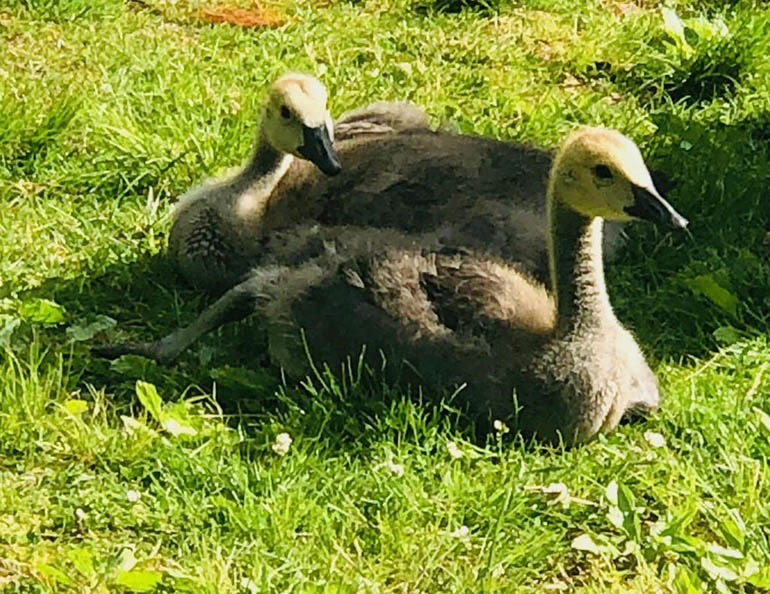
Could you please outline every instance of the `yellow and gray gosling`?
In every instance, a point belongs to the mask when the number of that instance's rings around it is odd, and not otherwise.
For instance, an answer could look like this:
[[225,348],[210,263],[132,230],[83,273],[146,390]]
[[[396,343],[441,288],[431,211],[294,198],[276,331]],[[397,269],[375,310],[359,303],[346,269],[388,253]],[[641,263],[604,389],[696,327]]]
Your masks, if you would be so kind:
[[210,292],[221,293],[236,282],[232,271],[238,269],[240,260],[246,259],[254,240],[254,227],[260,220],[275,189],[286,175],[295,158],[308,160],[327,175],[339,174],[341,167],[333,146],[334,131],[327,105],[327,91],[318,79],[304,74],[288,73],[278,78],[270,87],[257,142],[252,157],[236,175],[224,180],[206,183],[183,196],[177,204],[169,241],[169,254],[178,269],[189,283]]
[[[659,402],[658,384],[634,338],[615,317],[605,286],[602,252],[603,220],[624,221],[642,219],[673,228],[684,228],[688,223],[658,193],[636,145],[620,133],[600,128],[583,128],[568,137],[554,159],[548,182],[547,221],[552,293],[511,263],[482,253],[434,251],[399,247],[352,258],[337,271],[332,266],[322,280],[285,295],[255,274],[251,291],[267,296],[263,309],[275,326],[269,349],[279,364],[299,375],[308,365],[298,337],[301,328],[315,364],[328,363],[335,369],[365,346],[372,366],[379,366],[384,353],[391,375],[436,388],[467,384],[459,395],[484,418],[505,420],[523,433],[554,442],[579,443],[615,428],[626,411],[656,409]],[[338,230],[338,244],[355,254],[369,230]],[[296,268],[285,275],[277,286],[292,287],[292,281],[313,270]]]

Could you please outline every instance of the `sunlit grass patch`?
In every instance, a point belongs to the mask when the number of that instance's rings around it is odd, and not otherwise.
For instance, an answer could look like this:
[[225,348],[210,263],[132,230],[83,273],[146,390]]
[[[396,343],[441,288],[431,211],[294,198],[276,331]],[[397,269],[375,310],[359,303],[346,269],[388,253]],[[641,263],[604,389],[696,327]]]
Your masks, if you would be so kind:
[[[770,356],[767,339],[770,285],[769,67],[764,60],[770,17],[757,2],[508,1],[445,11],[421,1],[263,2],[287,20],[281,27],[250,28],[200,19],[202,8],[255,6],[253,2],[28,0],[0,8],[0,493],[0,585],[10,592],[105,591],[211,592],[514,591],[637,592],[760,591],[770,584],[766,460],[770,452]],[[480,438],[449,397],[382,385],[375,375],[323,371],[299,385],[286,385],[262,349],[264,331],[257,319],[208,337],[170,368],[131,356],[112,363],[89,356],[93,340],[149,338],[191,321],[206,301],[180,284],[163,256],[171,204],[186,188],[243,160],[253,145],[266,84],[285,68],[313,72],[324,79],[335,115],[374,99],[410,99],[464,131],[552,147],[579,122],[619,127],[639,142],[648,161],[677,180],[669,199],[692,221],[687,233],[676,236],[637,224],[608,276],[611,300],[653,361],[666,397],[659,414],[571,451],[528,444],[501,430]]]

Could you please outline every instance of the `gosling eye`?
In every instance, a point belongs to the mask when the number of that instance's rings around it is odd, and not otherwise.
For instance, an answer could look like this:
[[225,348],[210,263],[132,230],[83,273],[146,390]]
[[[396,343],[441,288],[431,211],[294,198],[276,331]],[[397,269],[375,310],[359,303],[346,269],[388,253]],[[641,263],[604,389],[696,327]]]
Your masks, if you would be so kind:
[[594,167],[593,171],[597,178],[604,180],[610,180],[613,176],[611,169],[606,165],[601,164]]
[[283,105],[282,105],[280,109],[280,111],[282,118],[286,119],[290,119],[292,115],[291,111],[290,110],[287,106]]

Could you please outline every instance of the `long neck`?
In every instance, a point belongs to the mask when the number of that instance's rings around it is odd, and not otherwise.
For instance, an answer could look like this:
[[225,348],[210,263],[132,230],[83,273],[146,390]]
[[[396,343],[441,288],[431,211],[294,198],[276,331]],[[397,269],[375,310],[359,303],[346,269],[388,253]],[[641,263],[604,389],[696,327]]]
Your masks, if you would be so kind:
[[603,219],[583,216],[549,196],[548,207],[551,279],[557,301],[558,332],[562,335],[589,326],[596,326],[607,320],[614,319],[605,284],[602,253],[602,241]]
[[238,176],[237,183],[242,189],[236,197],[235,210],[239,217],[244,218],[258,217],[262,214],[273,190],[288,169],[293,159],[291,155],[278,151],[265,139],[264,135],[260,135],[251,158]]

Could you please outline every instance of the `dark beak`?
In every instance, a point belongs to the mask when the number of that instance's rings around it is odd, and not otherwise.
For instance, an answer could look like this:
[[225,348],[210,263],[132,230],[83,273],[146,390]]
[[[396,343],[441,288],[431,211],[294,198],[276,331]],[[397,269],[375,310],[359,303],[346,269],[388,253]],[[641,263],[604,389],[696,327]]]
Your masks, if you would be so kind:
[[644,188],[636,185],[632,185],[632,190],[634,198],[634,203],[630,206],[624,208],[625,212],[634,217],[674,228],[685,228],[689,221],[679,214],[664,198],[660,196],[655,188]]
[[339,173],[342,168],[332,144],[326,126],[320,126],[316,128],[310,128],[303,125],[303,130],[304,144],[298,148],[299,154],[316,165],[322,172],[328,175],[335,175]]

